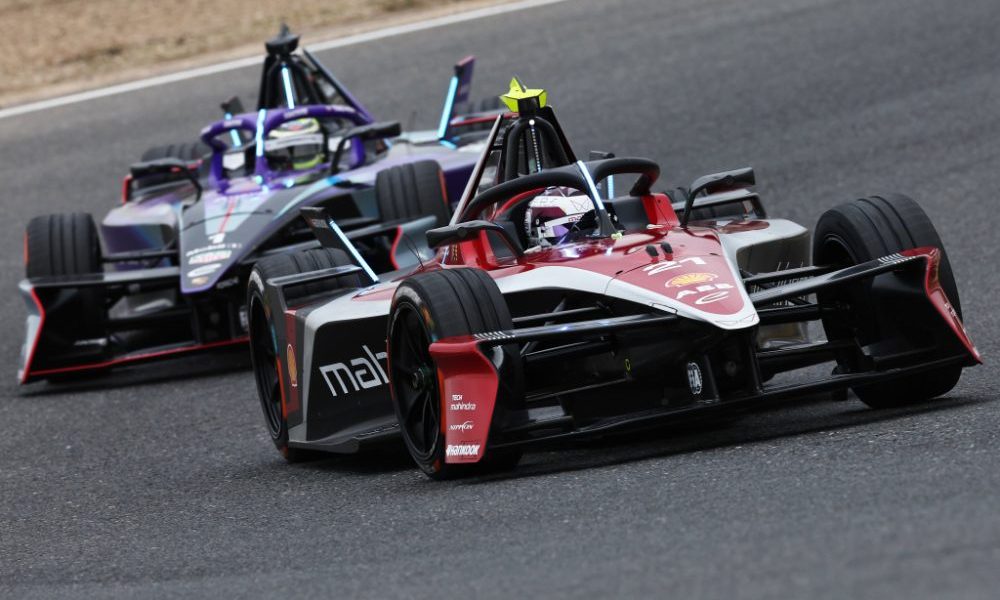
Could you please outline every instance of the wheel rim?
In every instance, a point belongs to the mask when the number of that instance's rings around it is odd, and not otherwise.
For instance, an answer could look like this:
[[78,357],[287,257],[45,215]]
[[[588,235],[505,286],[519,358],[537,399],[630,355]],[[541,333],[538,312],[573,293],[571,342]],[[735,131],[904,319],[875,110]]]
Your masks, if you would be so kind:
[[259,303],[255,303],[252,313],[251,328],[251,344],[255,375],[259,396],[266,421],[272,438],[277,439],[280,434],[282,425],[280,385],[280,375],[278,371],[276,339],[273,328],[263,312]]
[[840,268],[848,267],[859,263],[860,262],[854,255],[850,248],[850,245],[838,235],[828,235],[823,243],[822,255],[825,262],[831,263]]
[[[867,340],[876,338],[877,334],[873,329],[878,323],[869,320],[861,322],[851,322],[841,318],[823,317],[822,322],[827,338],[831,340],[839,340],[857,338],[863,345]],[[850,267],[862,262],[852,248],[850,243],[840,235],[831,233],[823,240],[820,255],[815,258],[823,264],[832,265],[839,269]],[[828,292],[820,292],[816,295],[820,300],[834,298],[845,301],[851,306],[864,306],[867,300],[862,290]],[[836,361],[840,368],[850,373],[859,369],[858,358],[854,352],[849,350],[841,350],[836,353]]]
[[440,398],[435,366],[429,351],[430,339],[422,318],[414,307],[408,304],[401,304],[394,320],[390,339],[391,371],[400,427],[408,444],[419,459],[426,460],[434,455],[440,443]]

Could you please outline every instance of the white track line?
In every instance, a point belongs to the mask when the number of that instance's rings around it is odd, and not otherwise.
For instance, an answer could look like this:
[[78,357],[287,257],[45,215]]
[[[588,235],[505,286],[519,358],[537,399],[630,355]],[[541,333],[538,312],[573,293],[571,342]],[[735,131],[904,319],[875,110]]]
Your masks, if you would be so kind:
[[[0,119],[49,109],[190,79],[260,64],[260,56],[254,56],[125,83],[16,106],[0,110]],[[313,51],[321,51],[353,45],[449,25],[566,1],[562,0],[523,0],[518,2],[496,5],[357,34],[313,44],[306,46]]]

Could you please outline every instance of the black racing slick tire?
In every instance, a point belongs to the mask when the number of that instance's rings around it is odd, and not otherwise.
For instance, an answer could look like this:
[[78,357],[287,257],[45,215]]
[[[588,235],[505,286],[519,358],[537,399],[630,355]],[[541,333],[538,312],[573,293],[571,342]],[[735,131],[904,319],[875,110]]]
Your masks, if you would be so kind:
[[40,216],[31,219],[26,229],[25,250],[26,277],[30,278],[50,276],[67,276],[97,273],[103,271],[102,253],[97,228],[91,215],[84,213],[72,213]]
[[[248,284],[247,296],[251,357],[258,394],[269,435],[279,452],[291,463],[323,457],[321,453],[289,447],[288,425],[283,405],[282,380],[288,367],[285,353],[278,348],[274,319],[278,308],[266,306],[264,283],[270,279],[352,264],[346,253],[339,249],[320,248],[294,253],[277,255],[265,258],[256,263]],[[285,298],[287,305],[292,306],[339,289],[358,287],[361,282],[356,274],[285,288]]]
[[[103,259],[97,228],[91,215],[84,213],[70,213],[34,217],[27,225],[25,235],[25,269],[27,278],[91,275],[103,272]],[[63,296],[60,302],[62,309],[56,313],[50,314],[47,324],[47,330],[71,332],[65,343],[70,344],[75,340],[85,340],[105,338],[107,317],[106,292],[102,287],[94,286],[60,292]],[[49,377],[49,381],[58,382],[71,381],[105,372],[102,370],[89,370],[74,374],[67,374]],[[92,356],[95,361],[100,357]]]
[[[937,231],[923,209],[911,198],[899,193],[860,199],[831,208],[819,218],[813,237],[813,264],[824,265],[850,266],[908,249],[925,246],[940,248],[939,282],[956,312],[961,317],[961,308],[958,290],[948,257]],[[948,392],[958,383],[962,366],[947,366],[911,375],[907,378],[852,388],[858,397],[866,404],[874,408],[893,408],[932,399]],[[862,343],[880,339],[880,329],[886,326],[876,316],[869,286],[855,287],[846,298],[832,298],[820,293],[820,302],[836,299],[846,299],[854,314],[853,334],[846,333],[844,324],[832,319],[823,320],[827,335],[831,340],[857,334]],[[841,371],[851,371],[849,361],[839,360]]]
[[141,161],[144,162],[167,158],[175,158],[190,162],[203,159],[211,153],[211,148],[202,142],[179,143],[154,146],[147,149],[141,156]]
[[[522,456],[520,448],[488,449],[480,462],[471,464],[448,464],[445,460],[444,409],[446,405],[442,397],[436,365],[428,349],[432,341],[448,337],[509,329],[514,327],[509,310],[495,282],[483,270],[472,268],[453,268],[420,274],[406,280],[398,287],[393,299],[388,328],[390,383],[394,409],[406,447],[421,470],[433,479],[446,479],[514,468]],[[490,433],[490,440],[524,407],[524,383],[523,364],[516,345],[501,346],[493,361],[497,368],[500,382]]]
[[375,193],[378,208],[383,221],[406,220],[432,215],[437,219],[435,227],[443,226],[448,223],[451,213],[443,171],[437,161],[425,160],[384,169],[377,174],[375,185]]
[[[57,276],[76,276],[103,272],[102,253],[97,228],[91,215],[84,213],[61,214],[38,216],[30,220],[26,229],[25,251],[26,277],[31,278]],[[104,333],[105,313],[104,290],[96,288],[78,291],[77,295],[80,299],[84,318],[77,324],[83,337],[101,337]]]

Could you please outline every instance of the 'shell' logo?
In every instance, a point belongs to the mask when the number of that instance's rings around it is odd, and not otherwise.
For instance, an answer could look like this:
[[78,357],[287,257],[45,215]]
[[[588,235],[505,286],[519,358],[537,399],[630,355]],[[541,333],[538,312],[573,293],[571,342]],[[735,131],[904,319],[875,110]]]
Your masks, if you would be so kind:
[[286,350],[286,362],[290,383],[292,387],[297,387],[297,366],[294,349],[292,345],[288,343]]
[[693,362],[689,362],[687,365],[687,371],[689,386],[691,393],[696,396],[701,394],[703,389],[703,379],[701,370],[697,363]]
[[717,275],[712,273],[698,272],[679,275],[671,279],[666,283],[666,287],[681,287],[689,285],[700,284],[710,282],[716,279]]
[[648,265],[642,269],[646,273],[651,276],[667,271],[681,268],[685,263],[702,266],[707,265],[706,261],[699,257],[695,256],[680,259],[675,261],[671,260],[663,261]]

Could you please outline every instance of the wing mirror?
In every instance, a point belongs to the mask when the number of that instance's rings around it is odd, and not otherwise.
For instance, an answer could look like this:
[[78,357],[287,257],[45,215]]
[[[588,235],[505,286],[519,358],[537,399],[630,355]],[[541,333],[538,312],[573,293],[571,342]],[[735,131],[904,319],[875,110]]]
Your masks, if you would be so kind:
[[[193,171],[188,163],[176,158],[163,158],[151,161],[136,163],[130,166],[131,181],[134,181],[152,176],[162,175],[168,178],[186,179],[194,186],[196,193],[195,203],[201,198],[203,188],[196,174],[197,170]],[[131,183],[125,194],[125,202],[131,200]]]
[[522,254],[519,243],[513,239],[511,233],[502,226],[494,222],[483,220],[473,220],[428,230],[426,234],[427,243],[430,248],[434,248],[467,240],[483,231],[496,231],[516,255]]
[[712,194],[737,188],[742,188],[755,185],[755,174],[753,168],[746,167],[739,169],[717,173],[704,176],[697,179],[690,186],[685,203],[684,213],[681,218],[681,227],[686,227],[692,210],[695,198],[700,193]]
[[346,131],[343,135],[338,144],[333,157],[331,167],[333,174],[336,174],[339,170],[340,160],[348,142],[353,139],[357,139],[364,142],[391,137],[395,137],[401,135],[401,124],[397,121],[389,121],[366,124],[354,127]]

